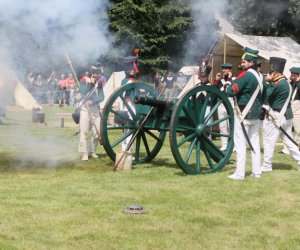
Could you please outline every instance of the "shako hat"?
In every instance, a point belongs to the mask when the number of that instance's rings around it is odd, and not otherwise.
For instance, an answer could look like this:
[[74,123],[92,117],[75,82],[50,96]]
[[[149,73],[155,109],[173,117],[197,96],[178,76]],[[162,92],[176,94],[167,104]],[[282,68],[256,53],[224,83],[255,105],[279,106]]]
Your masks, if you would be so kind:
[[257,50],[256,50],[246,47],[244,51],[244,53],[242,57],[243,60],[252,61],[256,63],[258,56],[259,51]]
[[211,71],[212,67],[209,65],[205,66],[207,67],[201,68],[200,73],[200,77],[208,77]]
[[223,63],[225,64],[221,64],[220,67],[223,68],[231,68],[234,66],[230,63]]
[[292,67],[290,70],[290,72],[296,74],[300,74],[300,67]]
[[275,71],[281,73],[283,73],[286,62],[286,59],[278,57],[270,57],[270,70],[271,72]]
[[90,68],[91,73],[101,73],[102,72],[102,68],[100,63],[98,63],[91,65]]

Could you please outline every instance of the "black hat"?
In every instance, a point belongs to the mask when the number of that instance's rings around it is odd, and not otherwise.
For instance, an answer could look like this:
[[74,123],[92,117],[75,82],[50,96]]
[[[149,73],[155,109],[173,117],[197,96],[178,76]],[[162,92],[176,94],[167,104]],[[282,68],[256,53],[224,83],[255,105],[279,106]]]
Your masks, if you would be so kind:
[[97,73],[102,72],[102,65],[99,63],[95,63],[97,64],[92,65],[90,68],[91,73]]
[[212,67],[209,65],[208,64],[205,68],[201,68],[200,77],[208,77],[211,71]]
[[270,57],[270,68],[271,72],[275,71],[281,73],[283,73],[286,62],[286,59],[278,57]]

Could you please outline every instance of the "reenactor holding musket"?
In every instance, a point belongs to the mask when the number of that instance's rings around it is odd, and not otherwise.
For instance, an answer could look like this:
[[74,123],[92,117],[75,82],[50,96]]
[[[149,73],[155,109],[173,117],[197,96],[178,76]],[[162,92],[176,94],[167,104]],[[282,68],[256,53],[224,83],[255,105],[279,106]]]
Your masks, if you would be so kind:
[[[79,151],[82,155],[81,161],[87,161],[90,155],[93,158],[98,158],[98,155],[96,153],[96,148],[100,141],[101,143],[100,132],[100,119],[99,104],[104,100],[104,96],[103,87],[106,82],[100,77],[100,72],[102,71],[101,66],[97,65],[95,66],[91,66],[90,70],[91,74],[82,77],[79,82],[79,91],[82,97],[83,102],[80,108],[80,119],[79,123],[80,127],[80,134]],[[91,144],[88,143],[88,134],[91,128],[92,130]]]
[[260,166],[261,162],[259,137],[260,119],[259,121],[262,103],[267,101],[264,99],[265,93],[265,88],[263,85],[263,76],[256,69],[256,64],[259,51],[248,48],[245,48],[245,52],[242,58],[242,66],[244,71],[233,81],[231,85],[227,86],[225,91],[229,96],[234,97],[236,114],[235,116],[234,137],[234,142],[236,150],[236,155],[237,159],[235,172],[228,177],[235,180],[242,180],[245,178],[246,168],[246,143],[248,143],[251,149],[252,169],[252,177],[257,178],[261,178],[261,170]]
[[271,80],[271,84],[270,91],[268,91],[268,105],[262,105],[266,112],[266,118],[263,123],[263,133],[264,155],[264,160],[261,168],[262,172],[272,172],[272,161],[276,142],[279,136],[281,136],[284,143],[293,157],[297,162],[298,166],[298,170],[300,170],[300,158],[299,145],[294,141],[292,133],[292,121],[293,115],[290,102],[292,95],[292,88],[286,79],[283,74],[284,68],[286,61],[284,58],[274,57],[270,57],[271,71],[266,78]]

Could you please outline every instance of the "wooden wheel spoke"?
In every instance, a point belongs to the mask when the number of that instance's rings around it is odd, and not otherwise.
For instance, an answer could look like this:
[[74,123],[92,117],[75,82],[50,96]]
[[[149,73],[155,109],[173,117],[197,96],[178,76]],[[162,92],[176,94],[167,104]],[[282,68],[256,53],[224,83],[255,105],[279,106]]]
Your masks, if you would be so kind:
[[207,94],[203,104],[201,106],[200,116],[199,117],[202,122],[204,119],[205,114],[206,110],[206,109],[208,105],[210,94]]
[[123,103],[126,107],[126,108],[130,114],[133,119],[136,119],[136,117],[135,113],[126,101],[124,97],[121,95],[120,97]]
[[228,139],[230,135],[228,134],[224,134],[215,132],[211,132],[212,137],[213,136],[220,137],[228,137]]
[[114,142],[110,144],[111,148],[113,148],[123,141],[128,137],[134,134],[135,130],[132,130],[128,131],[129,132],[123,134],[119,139]]
[[144,130],[145,132],[146,133],[156,140],[156,141],[160,141],[160,138],[150,131],[151,130],[146,129]]
[[184,163],[188,163],[188,162],[192,153],[194,147],[197,141],[197,138],[195,138],[191,144],[190,144],[186,153],[184,161],[186,162]]
[[211,127],[215,125],[219,125],[218,124],[225,121],[226,120],[230,119],[230,117],[228,116],[226,116],[222,118],[214,121],[208,124],[207,125]]
[[200,160],[200,152],[201,154],[200,147],[200,142],[198,139],[196,146],[196,168],[197,172],[200,172],[201,161]]
[[213,115],[216,111],[222,102],[222,100],[219,100],[211,109],[207,116],[205,117],[204,124],[207,124],[209,120]]
[[210,153],[209,155],[205,142],[203,145],[203,151],[209,164],[210,168],[211,169],[212,169],[214,165],[211,158]]
[[184,113],[185,111],[186,117],[189,121],[189,122],[195,126],[196,126],[197,120],[196,116],[194,115],[196,114],[191,111],[193,110],[188,110],[184,105],[183,108]]
[[189,126],[181,125],[179,124],[176,130],[178,132],[190,131],[194,131],[196,129],[194,128]]
[[150,151],[148,143],[146,136],[144,132],[142,132],[142,138],[147,154],[148,155],[150,155]]
[[210,156],[214,156],[215,159],[219,159],[220,160],[224,155],[221,151],[212,141],[207,138],[204,138],[204,143],[206,144],[202,146],[205,147],[208,154],[209,152]]
[[177,143],[177,147],[179,148],[181,146],[185,143],[191,140],[197,136],[195,135],[197,134],[193,133],[189,135],[184,138]]

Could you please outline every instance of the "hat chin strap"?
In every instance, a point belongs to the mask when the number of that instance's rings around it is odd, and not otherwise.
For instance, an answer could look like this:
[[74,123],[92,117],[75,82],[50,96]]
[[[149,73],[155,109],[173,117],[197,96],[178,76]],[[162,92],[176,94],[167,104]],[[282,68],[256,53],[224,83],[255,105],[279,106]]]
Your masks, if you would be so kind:
[[280,72],[276,72],[273,78],[272,79],[273,82],[275,82],[279,80],[284,77]]

